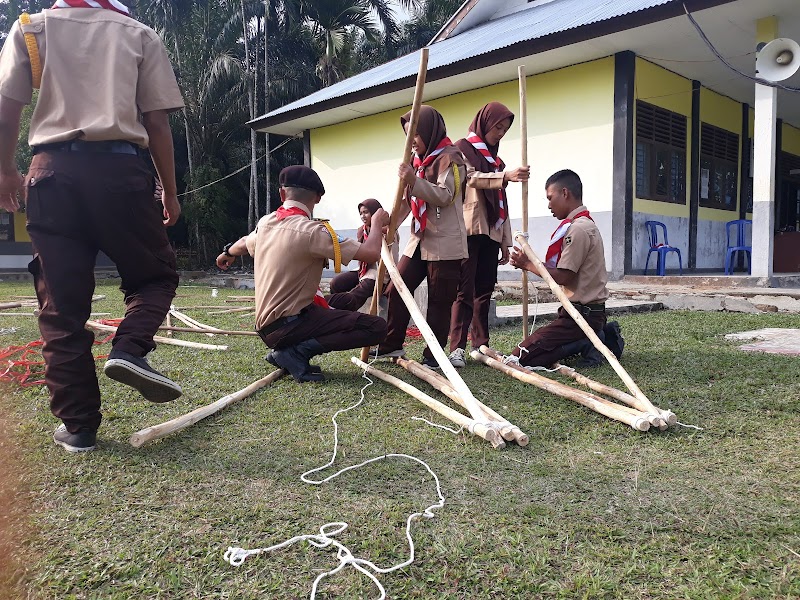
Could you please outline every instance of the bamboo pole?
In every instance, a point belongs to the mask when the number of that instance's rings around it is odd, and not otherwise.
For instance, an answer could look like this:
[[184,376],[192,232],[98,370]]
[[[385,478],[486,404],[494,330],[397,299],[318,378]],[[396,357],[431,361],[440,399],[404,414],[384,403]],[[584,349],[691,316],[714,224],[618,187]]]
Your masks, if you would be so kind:
[[351,357],[352,362],[370,374],[394,386],[415,398],[430,408],[454,423],[489,442],[496,449],[505,448],[505,443],[499,433],[494,429],[479,421],[472,419],[449,407],[419,390],[413,386],[374,367],[363,362],[356,357]]
[[246,306],[244,307],[239,307],[230,309],[220,310],[211,311],[206,314],[210,315],[227,314],[231,313],[244,312],[252,311],[254,307],[250,306]]
[[[0,304],[0,310],[6,310],[23,307],[23,303],[19,302],[11,302],[7,303],[4,303]],[[25,305],[28,306],[30,305]]]
[[[158,336],[154,336],[153,339],[157,343],[197,349],[227,351],[228,345],[218,345],[206,344]],[[92,320],[88,320],[85,325],[86,329],[107,332],[111,332],[116,333],[117,327],[103,324]]]
[[515,239],[531,262],[542,279],[547,282],[550,288],[557,297],[566,311],[573,319],[599,352],[603,355],[637,400],[637,408],[646,413],[652,425],[659,426],[666,424],[659,411],[644,394],[607,346],[601,342],[597,335],[584,318],[575,308],[567,297],[561,286],[556,283],[544,265],[532,250],[522,233],[516,233]]
[[194,410],[186,414],[163,423],[145,428],[132,434],[128,443],[137,448],[148,442],[156,440],[186,428],[236,402],[249,396],[283,376],[287,372],[282,369],[278,369],[265,377],[234,393],[227,395],[212,403]]
[[188,326],[195,329],[203,329],[207,331],[203,332],[209,337],[214,337],[215,334],[208,331],[210,328],[203,324],[172,308],[169,312],[171,313],[173,317],[181,321]]
[[486,420],[486,415],[480,407],[479,403],[450,362],[415,302],[413,295],[406,286],[395,264],[389,248],[385,240],[382,242],[382,259],[390,275],[392,282],[410,313],[421,334],[427,343],[430,350],[445,375],[455,390],[465,403],[465,407],[473,419],[480,422]]
[[[428,47],[422,47],[419,66],[408,129],[403,154],[402,163],[409,163],[411,158],[413,141],[416,134],[427,70],[429,51]],[[404,197],[405,191],[405,185],[402,179],[399,179],[387,233],[385,237],[387,243],[391,245],[395,240],[396,229],[401,225],[397,221]],[[382,292],[386,273],[386,268],[381,260],[378,266],[373,294],[369,312],[370,315],[377,315],[380,296]],[[366,361],[369,354],[369,347],[363,347],[361,354],[361,360]]]
[[[525,67],[522,65],[518,67],[520,106],[521,150],[521,167],[528,167],[528,147],[527,112],[527,81],[525,71]],[[522,316],[523,340],[529,336],[528,322],[529,318],[528,308],[529,302],[529,289],[528,274],[526,270],[522,270]],[[521,185],[522,213],[522,231],[527,239],[528,230],[528,203],[529,183],[526,179]]]
[[[637,408],[637,399],[633,396],[622,391],[591,379],[581,374],[574,369],[565,365],[555,364],[558,373],[571,378],[592,390],[611,397],[622,402],[630,407]],[[677,416],[670,410],[664,410],[656,407],[662,417],[668,425],[675,425],[677,422]]]
[[[423,380],[461,406],[466,408],[466,404],[445,377],[423,366],[415,361],[400,357],[393,359],[397,364],[417,377]],[[498,423],[501,436],[508,441],[514,441],[520,446],[526,446],[529,442],[529,436],[488,406],[479,401],[479,405],[490,420]]]
[[566,385],[528,371],[523,368],[515,368],[478,351],[472,350],[471,357],[516,379],[533,385],[548,392],[573,401],[609,418],[626,424],[637,431],[647,431],[650,427],[650,423],[644,413],[636,411],[634,415],[627,407],[622,407],[588,392],[577,390]]
[[173,336],[173,331],[171,330],[172,324],[172,317],[171,310],[167,312],[165,319],[165,326],[170,329],[167,330],[166,336],[172,338]]

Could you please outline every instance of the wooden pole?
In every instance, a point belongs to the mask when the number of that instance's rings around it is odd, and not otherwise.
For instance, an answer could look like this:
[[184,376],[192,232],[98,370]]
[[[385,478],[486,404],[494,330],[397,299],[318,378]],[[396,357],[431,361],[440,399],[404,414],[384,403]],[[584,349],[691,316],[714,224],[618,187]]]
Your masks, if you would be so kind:
[[[396,363],[417,377],[423,380],[461,406],[466,408],[466,404],[446,378],[414,361],[400,357],[393,359]],[[507,441],[514,441],[520,446],[526,446],[529,442],[529,436],[498,413],[479,401],[480,406],[490,421],[498,422],[500,435]]]
[[6,310],[23,307],[23,303],[19,302],[11,302],[7,303],[4,303],[0,304],[0,310]]
[[[167,312],[165,319],[165,325],[167,328],[171,328],[172,326],[172,315],[171,310]],[[173,331],[170,329],[168,329],[166,334],[167,337],[173,337]]]
[[[423,47],[421,51],[419,68],[415,88],[410,118],[403,154],[402,163],[409,163],[411,158],[413,141],[416,133],[426,76],[429,51],[428,47]],[[385,238],[388,244],[392,244],[395,240],[395,233],[400,224],[397,220],[404,199],[405,187],[403,180],[399,178],[393,206],[390,217],[390,223]],[[378,312],[379,299],[383,289],[383,285],[387,269],[381,261],[378,267],[369,314],[375,316]],[[361,354],[361,361],[367,361],[369,353],[369,347],[363,347]]]
[[[519,82],[520,114],[519,118],[521,133],[521,167],[528,167],[528,154],[527,147],[528,143],[527,120],[527,81],[524,66],[519,66],[518,71]],[[522,270],[522,314],[523,340],[527,338],[530,333],[528,328],[529,284],[527,271]],[[522,181],[521,193],[522,205],[522,230],[527,239],[528,227],[528,203],[529,181]]]
[[474,420],[480,422],[486,420],[486,416],[480,407],[479,403],[455,369],[444,352],[430,327],[416,304],[413,296],[405,284],[395,264],[389,248],[385,240],[383,240],[382,249],[382,259],[390,275],[392,282],[410,313],[418,329],[427,343],[430,350],[445,375],[465,403],[465,407]]
[[566,385],[528,371],[523,368],[515,368],[478,351],[472,350],[471,357],[516,379],[533,385],[548,392],[576,402],[611,419],[622,422],[639,431],[647,431],[651,427],[644,413],[638,412],[632,414],[627,407],[622,407],[590,393],[574,389]]
[[139,447],[148,442],[162,438],[170,434],[186,428],[236,402],[251,395],[258,390],[274,382],[287,372],[282,369],[278,369],[265,377],[234,393],[225,396],[215,402],[163,423],[145,428],[131,435],[129,443],[135,447]]
[[411,385],[376,368],[363,362],[355,357],[351,357],[352,362],[370,374],[394,386],[415,398],[430,408],[459,426],[480,437],[490,442],[494,448],[505,448],[505,442],[496,430],[466,416],[438,401]]
[[[206,344],[158,336],[154,336],[153,339],[156,343],[199,349],[212,350],[227,351],[228,345],[218,345]],[[85,325],[86,329],[107,332],[116,332],[118,327],[102,324],[96,321],[88,320]]]
[[[631,407],[636,408],[638,404],[637,399],[633,396],[610,386],[601,383],[591,379],[581,374],[574,369],[564,365],[556,364],[557,372],[572,379],[594,391],[611,397]],[[662,417],[668,425],[675,425],[677,422],[677,416],[671,410],[664,410],[656,407]]]
[[196,329],[204,329],[207,336],[212,337],[216,334],[209,332],[211,328],[193,319],[174,309],[169,309],[172,316],[185,324],[190,327]]
[[661,418],[659,411],[640,389],[607,346],[601,342],[597,335],[584,318],[575,308],[567,297],[561,286],[556,283],[544,265],[532,250],[522,233],[517,233],[514,238],[532,263],[538,273],[558,298],[565,310],[573,319],[599,352],[603,355],[637,400],[639,409],[648,414],[648,419],[654,426],[660,426],[667,423]]

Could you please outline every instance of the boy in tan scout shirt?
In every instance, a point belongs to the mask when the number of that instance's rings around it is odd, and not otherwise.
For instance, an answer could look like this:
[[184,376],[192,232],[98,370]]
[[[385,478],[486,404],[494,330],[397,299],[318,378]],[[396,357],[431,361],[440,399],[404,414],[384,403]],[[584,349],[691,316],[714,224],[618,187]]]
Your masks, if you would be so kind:
[[[184,106],[164,45],[153,30],[132,18],[124,4],[118,1],[58,0],[52,9],[22,18],[13,25],[0,54],[0,207],[12,212],[19,208],[17,197],[23,182],[13,160],[22,108],[31,101],[33,88],[39,88],[38,103],[31,119],[29,140],[34,156],[25,181],[27,227],[35,255],[30,265],[41,310],[39,318],[51,412],[63,422],[54,433],[54,442],[71,452],[93,451],[101,418],[101,399],[92,352],[93,334],[83,328],[91,310],[96,255],[102,250],[118,266],[127,314],[118,328],[104,373],[111,378],[136,388],[148,401],[163,402],[179,397],[182,388],[150,367],[144,355],[155,348],[153,337],[168,311],[178,283],[175,258],[164,228],[175,224],[181,212],[177,197],[172,140],[167,114]],[[139,150],[148,147],[162,184],[163,218],[154,198],[154,179]]]
[[[275,366],[286,369],[298,382],[324,381],[324,377],[318,367],[310,365],[311,358],[322,353],[370,346],[382,341],[386,333],[386,322],[380,317],[329,307],[318,291],[323,268],[328,260],[338,258],[345,264],[354,259],[370,263],[376,262],[380,255],[382,235],[371,235],[363,244],[351,239],[341,239],[322,222],[312,218],[314,207],[320,202],[325,189],[317,173],[306,166],[291,166],[282,170],[279,176],[280,194],[283,205],[277,211],[262,218],[253,232],[237,241],[227,250],[228,256],[242,256],[248,252],[255,260],[256,329],[267,346],[274,349],[266,358]],[[371,216],[371,230],[379,233],[388,222],[388,213],[378,208]]]
[[[588,323],[601,339],[619,336],[618,326],[604,333],[606,323],[605,302],[609,295],[603,243],[598,229],[582,201],[582,183],[578,175],[570,170],[563,170],[554,174],[547,180],[545,188],[550,210],[555,217],[562,220],[552,237],[544,264],[554,280],[563,287],[572,304],[580,311]],[[602,361],[602,357],[575,322],[563,308],[559,308],[557,318],[549,324],[536,330],[518,345],[513,354],[522,366],[547,366],[574,354],[583,354],[581,367],[598,366]],[[532,264],[524,253],[515,248],[511,256],[511,264],[518,268],[535,272]],[[619,338],[619,351],[621,355],[621,338]],[[616,353],[618,349],[608,344]]]

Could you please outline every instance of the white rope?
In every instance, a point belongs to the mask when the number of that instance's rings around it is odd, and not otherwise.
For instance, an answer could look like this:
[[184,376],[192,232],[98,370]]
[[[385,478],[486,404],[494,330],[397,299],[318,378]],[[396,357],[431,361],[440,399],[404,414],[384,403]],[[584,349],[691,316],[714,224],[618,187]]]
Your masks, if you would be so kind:
[[412,420],[416,420],[421,421],[425,423],[430,426],[437,428],[442,429],[457,435],[464,431],[464,427],[463,426],[456,430],[447,426],[434,423],[424,418],[420,417],[411,417]]
[[705,429],[701,427],[693,425],[685,424],[678,422],[676,422],[676,424],[682,427],[689,428],[697,430],[704,431]]
[[319,583],[325,578],[334,575],[349,565],[368,577],[380,591],[379,600],[387,598],[385,589],[377,578],[375,574],[386,574],[406,567],[414,562],[415,554],[415,547],[411,533],[412,522],[423,518],[430,519],[435,516],[433,510],[443,508],[445,501],[438,477],[424,461],[409,455],[397,453],[389,453],[340,470],[332,475],[319,480],[311,479],[309,475],[323,470],[333,465],[338,453],[338,427],[337,416],[354,409],[365,401],[365,390],[374,383],[364,370],[363,378],[369,382],[361,389],[359,401],[351,406],[337,411],[332,418],[334,426],[334,444],[331,460],[324,465],[307,471],[301,475],[301,480],[312,485],[321,485],[344,473],[387,458],[401,458],[413,461],[424,467],[435,481],[438,501],[419,512],[410,514],[407,519],[405,532],[409,547],[409,559],[390,567],[380,567],[368,560],[355,557],[348,548],[333,538],[348,527],[347,522],[331,522],[321,526],[318,534],[300,535],[270,547],[248,550],[230,546],[224,555],[224,560],[234,566],[240,566],[248,557],[277,550],[302,541],[307,541],[317,548],[336,547],[339,563],[336,567],[317,576],[313,583],[310,596],[311,600],[315,599]]

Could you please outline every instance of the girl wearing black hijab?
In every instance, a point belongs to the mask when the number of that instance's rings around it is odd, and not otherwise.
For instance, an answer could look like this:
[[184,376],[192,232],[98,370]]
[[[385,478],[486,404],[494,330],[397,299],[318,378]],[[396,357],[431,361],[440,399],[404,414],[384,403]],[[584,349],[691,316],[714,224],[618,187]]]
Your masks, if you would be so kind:
[[499,143],[513,123],[514,114],[500,102],[490,102],[479,111],[472,122],[468,136],[455,143],[467,159],[468,175],[464,212],[469,256],[462,262],[458,296],[452,307],[450,326],[450,363],[457,367],[465,367],[465,348],[471,326],[472,348],[479,349],[481,345],[488,345],[489,337],[488,318],[491,296],[497,281],[498,265],[507,263],[509,258],[508,248],[513,245],[505,188],[510,181],[517,182],[527,181],[529,177],[529,166],[505,171],[505,164],[498,156]]

